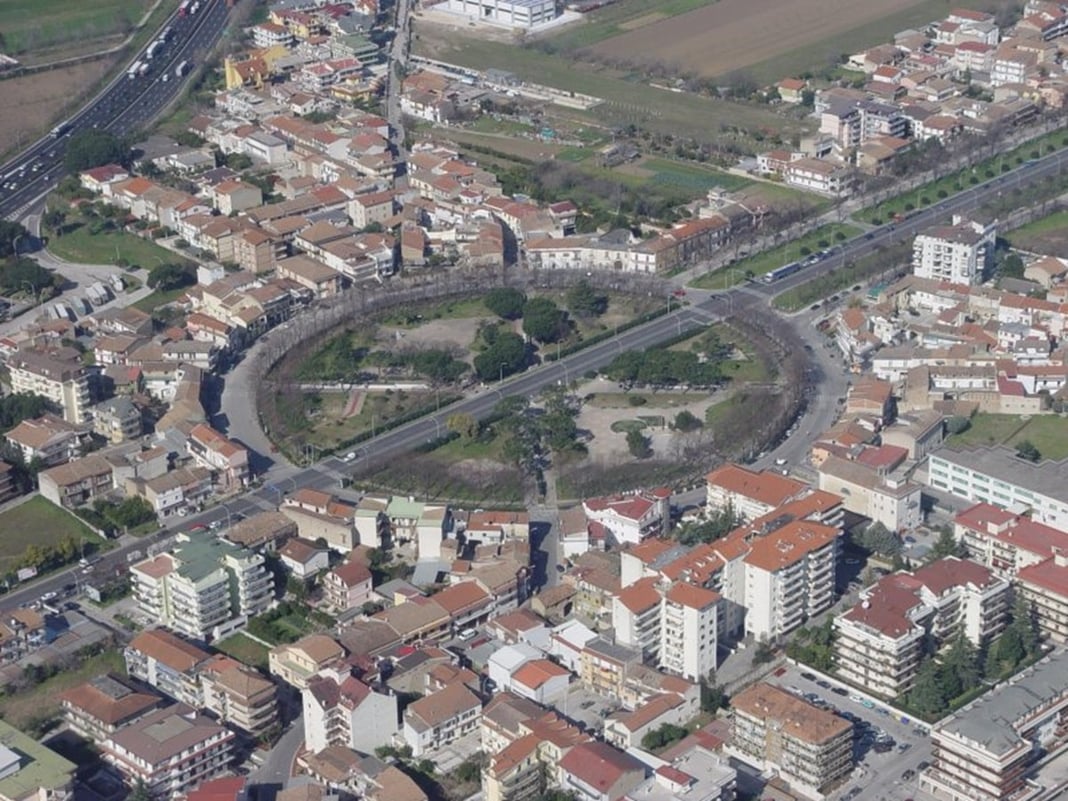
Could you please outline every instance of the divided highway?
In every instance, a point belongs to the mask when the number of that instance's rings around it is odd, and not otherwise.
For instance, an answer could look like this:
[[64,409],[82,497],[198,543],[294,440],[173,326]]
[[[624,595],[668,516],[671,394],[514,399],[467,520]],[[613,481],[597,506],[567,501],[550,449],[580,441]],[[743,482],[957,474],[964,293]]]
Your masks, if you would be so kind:
[[177,75],[178,66],[185,60],[195,69],[215,46],[224,31],[228,10],[224,0],[202,0],[200,9],[195,15],[181,16],[175,11],[153,35],[153,42],[168,26],[171,31],[170,39],[156,48],[150,60],[146,55],[151,42],[134,56],[133,63],[140,62],[147,65],[146,73],[130,78],[124,69],[90,102],[54,131],[57,135],[48,134],[0,168],[0,217],[16,220],[45,193],[54,187],[65,174],[64,161],[69,135],[94,128],[122,136],[141,129],[178,95],[188,81],[188,77]]

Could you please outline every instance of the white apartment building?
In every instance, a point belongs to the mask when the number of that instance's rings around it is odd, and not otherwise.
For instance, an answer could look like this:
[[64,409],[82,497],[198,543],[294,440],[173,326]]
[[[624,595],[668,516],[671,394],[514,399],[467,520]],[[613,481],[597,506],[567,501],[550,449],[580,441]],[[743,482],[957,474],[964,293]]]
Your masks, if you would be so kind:
[[613,623],[617,642],[623,645],[641,649],[645,658],[656,660],[661,668],[697,682],[716,667],[718,624],[719,593],[683,582],[669,583],[654,577],[645,577],[622,589],[613,601]]
[[1032,520],[1068,533],[1068,460],[1031,462],[1017,457],[1013,449],[1003,446],[957,450],[943,448],[930,455],[927,482],[929,486],[977,503],[988,503],[1016,513],[1029,512]]
[[619,496],[587,499],[583,503],[583,509],[589,522],[601,526],[619,544],[629,543],[636,545],[646,538],[666,533],[670,524],[670,503],[671,493],[669,489],[658,489],[652,491]]
[[902,572],[887,576],[861,593],[861,599],[850,611],[835,619],[835,657],[839,673],[852,683],[891,699],[911,689],[922,658],[925,638],[931,637],[938,646],[947,645],[961,632],[977,647],[981,647],[1004,628],[1009,603],[1010,585],[976,562],[949,557],[921,568],[913,573]]
[[986,693],[962,709],[938,722],[931,731],[933,749],[932,766],[919,775],[920,790],[951,801],[1001,801],[1008,799],[1037,797],[1040,787],[1027,777],[1029,767],[1042,755],[1053,752],[1064,743],[1068,713],[1068,652],[1058,651],[1046,656],[1024,672]]
[[301,694],[304,714],[306,746],[311,753],[318,753],[332,745],[338,745],[371,755],[379,747],[389,744],[399,728],[399,716],[397,698],[391,691],[378,692],[343,669],[329,668],[309,679]]
[[890,531],[897,532],[915,529],[922,523],[921,486],[905,479],[881,474],[871,467],[835,456],[830,456],[819,466],[819,489],[842,496],[842,503],[845,509],[882,524]]
[[735,464],[725,464],[707,475],[707,507],[709,511],[725,509],[729,506],[745,520],[752,520],[763,516],[791,500],[799,497],[808,491],[807,484],[771,471],[756,472]]
[[761,770],[776,773],[794,789],[815,797],[823,797],[823,788],[847,775],[853,769],[853,725],[845,719],[816,707],[778,687],[761,682],[751,686],[731,699],[734,715],[733,736],[726,749],[729,754]]
[[1068,533],[1037,522],[1026,516],[986,503],[978,503],[954,517],[954,535],[965,548],[970,558],[991,569],[996,575],[1011,581],[1025,568],[1044,562],[1058,552],[1068,553]]
[[770,533],[755,537],[745,558],[745,632],[759,640],[772,640],[803,624],[806,620],[830,607],[834,600],[835,570],[839,538],[842,532],[839,528],[801,520],[795,520]]
[[265,565],[263,556],[209,535],[178,534],[178,543],[171,552],[148,558],[130,567],[135,598],[141,611],[151,619],[193,638],[204,640],[221,636],[243,626],[249,617],[265,611],[272,602],[273,578]]
[[852,170],[846,163],[806,157],[790,161],[783,170],[784,182],[789,185],[808,190],[832,197],[847,197],[852,191]]
[[461,683],[453,683],[410,704],[405,711],[403,721],[403,740],[411,747],[414,756],[421,757],[431,750],[437,749],[479,729],[482,705],[478,697]]
[[62,412],[64,419],[71,423],[82,423],[89,419],[90,396],[88,371],[79,363],[59,360],[45,354],[32,351],[19,351],[6,360],[10,375],[12,394],[31,393],[43,396]]
[[987,271],[992,266],[997,233],[996,224],[986,225],[966,220],[958,215],[953,215],[953,225],[932,227],[916,237],[913,244],[913,273],[919,277],[956,284],[971,285],[981,284]]

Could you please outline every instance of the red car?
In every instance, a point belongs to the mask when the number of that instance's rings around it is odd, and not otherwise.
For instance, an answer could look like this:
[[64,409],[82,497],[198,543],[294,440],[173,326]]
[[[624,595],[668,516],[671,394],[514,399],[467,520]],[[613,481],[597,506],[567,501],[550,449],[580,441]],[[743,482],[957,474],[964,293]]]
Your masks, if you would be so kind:
[[201,524],[192,526],[189,530],[189,533],[192,533],[202,531],[208,531],[208,526]]
[[674,297],[680,298],[686,296],[685,290],[681,289],[677,289],[672,293]]

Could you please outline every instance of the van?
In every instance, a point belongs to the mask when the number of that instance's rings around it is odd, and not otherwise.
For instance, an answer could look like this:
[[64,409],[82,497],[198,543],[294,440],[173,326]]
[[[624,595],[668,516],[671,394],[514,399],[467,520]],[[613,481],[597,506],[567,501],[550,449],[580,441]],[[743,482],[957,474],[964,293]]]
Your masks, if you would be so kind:
[[477,634],[477,630],[473,628],[466,628],[461,631],[458,635],[458,639],[465,642],[470,640],[474,638]]

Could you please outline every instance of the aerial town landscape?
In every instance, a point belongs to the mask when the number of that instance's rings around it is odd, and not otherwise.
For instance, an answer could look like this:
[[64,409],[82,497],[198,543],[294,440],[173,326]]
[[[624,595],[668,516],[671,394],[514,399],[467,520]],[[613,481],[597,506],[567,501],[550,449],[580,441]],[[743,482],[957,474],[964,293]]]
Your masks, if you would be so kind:
[[0,801],[1051,801],[1068,797],[1068,3],[1008,0],[789,0],[5,0],[0,5],[0,711]]

